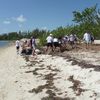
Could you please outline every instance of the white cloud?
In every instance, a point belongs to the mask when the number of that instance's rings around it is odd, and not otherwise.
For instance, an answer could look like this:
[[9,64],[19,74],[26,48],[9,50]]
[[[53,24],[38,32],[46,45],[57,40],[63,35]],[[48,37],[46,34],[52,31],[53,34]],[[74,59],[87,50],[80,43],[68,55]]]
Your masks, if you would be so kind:
[[16,18],[14,18],[15,20],[21,23],[25,22],[26,20],[26,18],[22,15],[21,15]]
[[10,24],[11,22],[6,20],[2,23],[6,24]]

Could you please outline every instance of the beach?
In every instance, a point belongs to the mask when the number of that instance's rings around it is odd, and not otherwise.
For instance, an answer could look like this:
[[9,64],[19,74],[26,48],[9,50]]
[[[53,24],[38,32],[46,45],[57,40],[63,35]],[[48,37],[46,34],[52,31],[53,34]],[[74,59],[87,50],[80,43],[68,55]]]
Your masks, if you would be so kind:
[[[4,49],[0,49],[0,100],[100,100],[100,88],[99,90],[100,84],[100,69],[99,56],[100,52],[92,52],[88,53],[86,52],[74,53],[73,54],[71,58],[64,54],[64,56],[58,55],[51,55],[43,54],[39,55],[35,58],[27,56],[24,57],[16,54],[16,49],[14,45],[7,47]],[[88,62],[83,62],[87,64],[80,63],[82,60],[87,61],[88,58]],[[84,55],[88,55],[89,56],[84,57]],[[92,60],[96,58],[96,61]],[[78,59],[80,56],[81,60]],[[70,54],[71,52],[67,53]]]

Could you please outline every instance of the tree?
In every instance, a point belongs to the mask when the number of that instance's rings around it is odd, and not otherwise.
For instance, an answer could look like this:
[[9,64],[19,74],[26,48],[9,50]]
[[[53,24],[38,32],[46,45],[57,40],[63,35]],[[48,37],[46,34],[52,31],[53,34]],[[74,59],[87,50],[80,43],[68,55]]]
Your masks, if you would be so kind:
[[97,5],[94,6],[89,8],[84,9],[82,12],[76,11],[73,12],[74,19],[72,20],[79,24],[87,24],[85,23],[92,24],[100,24],[100,10],[98,9],[97,11]]
[[76,11],[73,12],[73,17],[74,15],[73,21],[77,23],[78,27],[77,28],[79,33],[78,34],[81,38],[83,36],[84,32],[89,31],[94,34],[95,38],[96,39],[100,39],[100,9],[97,9],[97,5],[94,6],[89,8],[84,9],[82,12]]
[[34,29],[32,32],[32,36],[35,36],[33,37],[37,38],[39,34],[39,29]]
[[19,38],[19,36],[17,32],[11,32],[9,33],[8,34],[8,40],[15,40]]

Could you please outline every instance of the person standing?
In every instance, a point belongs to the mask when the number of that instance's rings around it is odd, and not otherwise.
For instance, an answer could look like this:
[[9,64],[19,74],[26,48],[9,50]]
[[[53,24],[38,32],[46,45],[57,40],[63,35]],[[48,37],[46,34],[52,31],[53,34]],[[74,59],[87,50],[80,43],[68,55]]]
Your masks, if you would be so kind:
[[70,33],[69,40],[70,44],[72,48],[73,49],[75,45],[75,37],[73,33],[71,35]]
[[91,43],[91,36],[89,32],[86,32],[83,37],[84,42],[85,40],[86,45],[86,49],[89,48],[89,44]]
[[92,33],[90,33],[91,39],[91,43],[92,45],[94,41],[94,37]]
[[16,49],[18,55],[19,53],[20,45],[20,41],[18,40],[16,40]]
[[49,48],[53,51],[53,37],[51,33],[46,39],[47,41],[47,45],[46,52],[47,52]]
[[32,54],[34,57],[35,53],[36,45],[35,37],[33,35],[31,42],[32,42],[31,46],[32,44]]
[[60,52],[60,47],[58,38],[54,37],[53,39],[53,43],[54,49],[53,48],[54,52],[57,47],[59,48],[58,52],[59,50]]

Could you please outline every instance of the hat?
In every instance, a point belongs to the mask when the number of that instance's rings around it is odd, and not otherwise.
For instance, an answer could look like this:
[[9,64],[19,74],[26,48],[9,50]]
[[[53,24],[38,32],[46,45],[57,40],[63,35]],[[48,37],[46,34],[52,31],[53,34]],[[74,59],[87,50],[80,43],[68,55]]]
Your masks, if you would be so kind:
[[52,34],[49,35],[52,36]]

